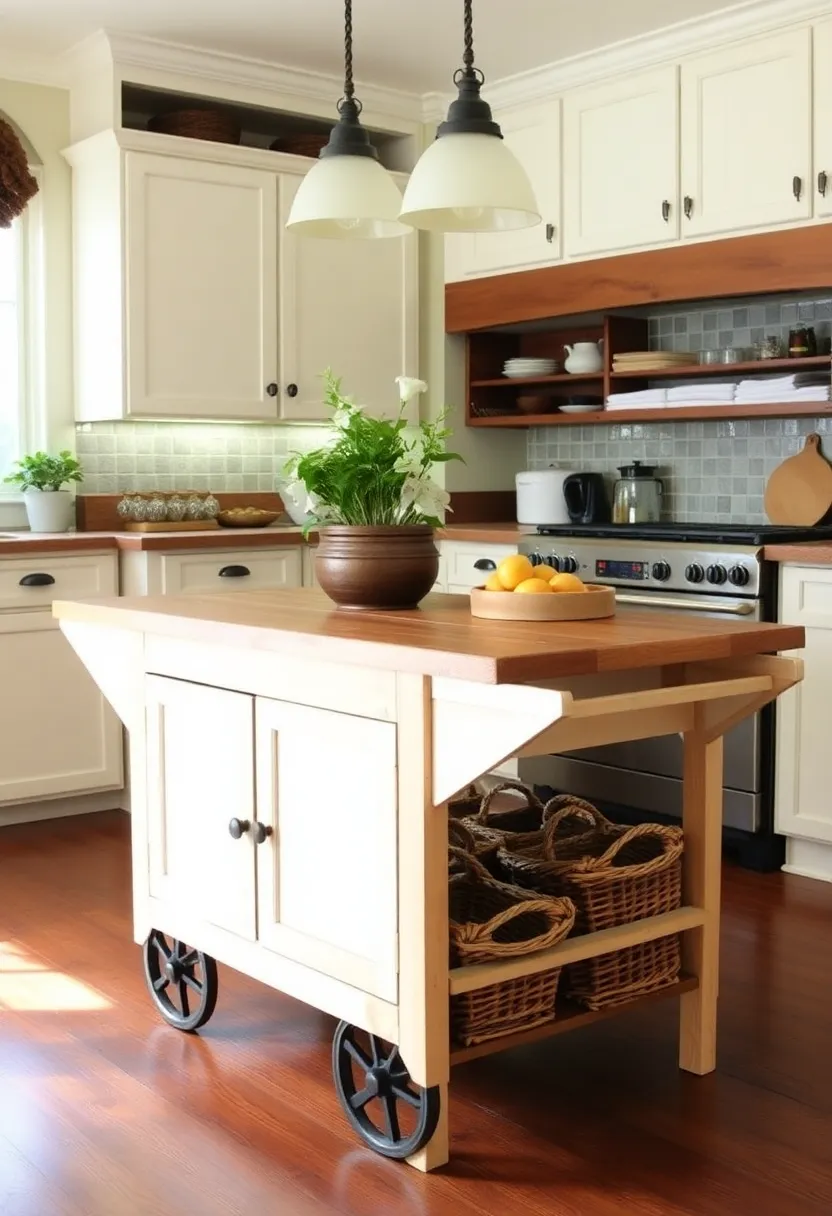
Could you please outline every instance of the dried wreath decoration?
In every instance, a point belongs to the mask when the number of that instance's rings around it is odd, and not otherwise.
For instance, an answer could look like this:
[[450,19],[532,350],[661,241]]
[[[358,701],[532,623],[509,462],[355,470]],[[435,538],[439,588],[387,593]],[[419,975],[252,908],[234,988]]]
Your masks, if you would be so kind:
[[17,135],[8,123],[0,118],[0,227],[7,228],[11,226],[12,221],[22,213],[39,188],[36,180],[29,171],[26,153]]

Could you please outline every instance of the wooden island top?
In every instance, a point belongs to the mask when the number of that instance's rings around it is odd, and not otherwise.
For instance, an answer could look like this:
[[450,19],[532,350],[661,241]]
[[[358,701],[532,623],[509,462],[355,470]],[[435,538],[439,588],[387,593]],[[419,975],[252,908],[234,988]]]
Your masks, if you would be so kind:
[[364,612],[338,610],[320,591],[293,589],[220,594],[109,599],[54,603],[56,618],[196,641],[288,653],[296,657],[492,684],[537,682],[556,678],[734,658],[800,648],[805,640],[802,627],[731,621],[676,612],[621,610],[615,618],[579,622],[532,622],[492,621],[471,617],[468,596],[432,594],[416,610]]

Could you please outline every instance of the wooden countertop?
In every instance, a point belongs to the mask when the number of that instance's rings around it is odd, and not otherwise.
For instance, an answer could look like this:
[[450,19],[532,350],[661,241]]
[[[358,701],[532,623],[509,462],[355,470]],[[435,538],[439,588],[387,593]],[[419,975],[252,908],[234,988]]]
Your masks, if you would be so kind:
[[807,565],[821,565],[832,564],[832,541],[819,541],[803,543],[765,545],[764,556],[766,560],[782,563],[788,562]]
[[264,590],[224,594],[112,599],[80,602],[56,601],[53,609],[55,617],[222,645],[290,652],[292,656],[487,683],[530,683],[560,677],[718,659],[799,648],[805,643],[801,627],[726,621],[679,613],[624,611],[607,620],[580,622],[496,622],[471,617],[468,596],[431,595],[414,611],[361,613],[337,610],[321,592],[309,590]]

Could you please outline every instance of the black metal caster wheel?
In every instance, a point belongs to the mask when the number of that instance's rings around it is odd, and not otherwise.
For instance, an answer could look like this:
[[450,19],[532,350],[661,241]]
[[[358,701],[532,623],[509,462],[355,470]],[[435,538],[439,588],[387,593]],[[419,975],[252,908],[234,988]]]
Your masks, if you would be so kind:
[[403,1159],[412,1155],[430,1141],[436,1129],[440,1112],[440,1087],[423,1089],[412,1084],[409,1074],[399,1054],[398,1047],[342,1021],[335,1031],[332,1053],[334,1082],[339,1099],[349,1122],[369,1147],[387,1158]]
[[166,1022],[184,1032],[194,1032],[209,1021],[215,1009],[218,993],[218,978],[216,962],[213,958],[185,944],[154,929],[143,945],[144,970],[148,989],[157,1008]]

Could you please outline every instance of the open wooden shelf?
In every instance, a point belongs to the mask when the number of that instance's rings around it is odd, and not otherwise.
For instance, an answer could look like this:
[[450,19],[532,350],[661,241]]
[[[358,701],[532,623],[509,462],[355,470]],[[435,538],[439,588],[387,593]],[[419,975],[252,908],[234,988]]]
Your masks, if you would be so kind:
[[485,417],[471,416],[467,421],[467,426],[482,427],[525,428],[531,426],[574,425],[587,425],[597,423],[612,425],[635,422],[701,421],[718,419],[727,420],[789,417],[818,417],[832,413],[832,402],[800,402],[783,403],[706,405],[671,407],[662,406],[628,410],[603,410],[574,414],[562,414],[555,411],[539,415],[511,414]]
[[682,378],[715,375],[732,376],[749,372],[765,373],[781,370],[796,372],[806,368],[832,368],[832,358],[829,354],[802,358],[759,360],[725,364],[692,364],[648,370],[644,369],[633,371],[610,371],[610,379],[639,379]]
[[588,1010],[567,1001],[558,1002],[556,1019],[545,1025],[467,1047],[451,1047],[450,1059],[453,1066],[517,1047],[532,1044],[581,1027],[642,1008],[660,1001],[676,997],[695,990],[699,984],[695,978],[683,976],[678,982],[642,997],[597,1011]]
[[471,388],[504,387],[535,385],[558,384],[590,382],[600,383],[603,379],[603,371],[592,373],[559,373],[550,375],[534,377],[508,377],[502,376],[498,378],[474,380],[471,381]]

